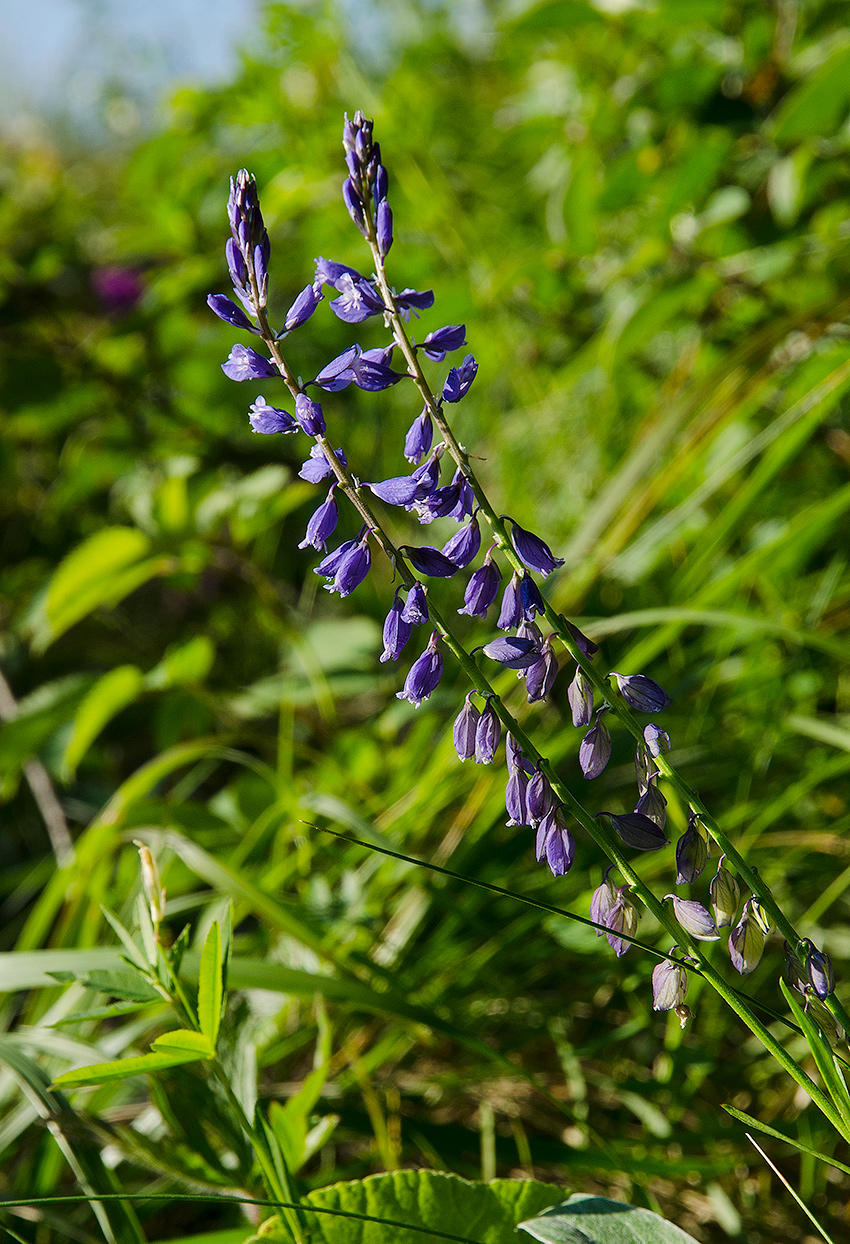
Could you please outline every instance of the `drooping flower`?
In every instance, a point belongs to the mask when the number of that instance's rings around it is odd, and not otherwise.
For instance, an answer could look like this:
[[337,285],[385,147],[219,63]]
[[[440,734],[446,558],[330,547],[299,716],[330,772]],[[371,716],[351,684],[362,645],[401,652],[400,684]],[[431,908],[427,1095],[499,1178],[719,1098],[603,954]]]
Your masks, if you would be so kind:
[[413,664],[408,672],[403,691],[396,693],[398,699],[406,699],[416,707],[429,698],[440,681],[443,669],[443,657],[437,646],[439,638],[438,632],[434,631],[425,650]]
[[677,875],[676,884],[689,884],[694,882],[704,870],[709,858],[709,844],[704,830],[696,817],[691,816],[686,831],[678,840],[676,848]]
[[311,283],[304,288],[294,301],[287,312],[284,321],[284,331],[289,332],[300,326],[309,319],[324,296],[321,291],[321,286]]
[[325,585],[326,590],[332,593],[336,592],[342,597],[349,595],[365,578],[371,566],[371,554],[368,543],[369,531],[365,531],[361,539],[355,542],[338,563],[332,582]]
[[519,577],[515,572],[504,589],[499,616],[497,623],[499,629],[508,630],[516,628],[520,621],[522,614],[519,593]]
[[506,809],[509,817],[507,826],[525,825],[529,824],[526,803],[528,776],[520,769],[515,769],[510,771],[505,794]]
[[298,548],[304,548],[311,546],[317,549],[325,550],[328,538],[334,533],[338,519],[338,507],[333,494],[337,484],[333,483],[330,488],[327,498],[312,515],[308,523],[304,540],[299,543]]
[[452,367],[449,372],[443,388],[442,396],[444,401],[451,403],[455,403],[461,400],[469,390],[478,370],[478,364],[472,355],[467,355],[460,367]]
[[452,562],[439,550],[431,546],[401,546],[400,548],[417,571],[429,577],[450,577],[457,572],[458,567]]
[[266,435],[278,433],[291,433],[298,431],[298,424],[291,414],[282,409],[268,405],[262,396],[258,396],[249,409],[249,423],[254,432]]
[[528,569],[539,573],[546,578],[551,571],[564,564],[564,560],[555,557],[547,544],[539,537],[521,527],[512,519],[508,519],[512,526],[510,535],[512,544],[519,558]]
[[536,769],[530,777],[526,793],[526,806],[529,819],[532,825],[539,823],[553,807],[555,801],[549,780],[541,769]]
[[480,527],[477,520],[474,516],[467,524],[459,529],[447,542],[440,551],[459,568],[464,568],[472,562],[479,552],[481,541]]
[[404,449],[404,455],[410,462],[418,463],[424,455],[430,450],[433,437],[433,424],[431,416],[426,408],[415,420],[406,434]]
[[298,393],[295,400],[295,415],[301,429],[310,436],[322,436],[327,431],[321,405],[311,399],[304,393]]
[[596,936],[601,937],[609,926],[608,919],[618,897],[618,890],[609,878],[614,866],[610,865],[606,870],[601,884],[593,893],[590,905],[590,919],[597,924],[606,927],[596,929]]
[[489,764],[493,761],[501,736],[501,724],[488,698],[484,708],[480,715],[477,725],[475,743],[475,755],[476,763],[483,764]]
[[657,788],[651,780],[645,791],[641,794],[635,807],[634,811],[643,814],[653,821],[663,830],[666,824],[666,800],[661,792]]
[[447,353],[459,348],[466,344],[466,332],[465,325],[450,325],[429,333],[419,347],[431,360],[441,362]]
[[221,366],[225,374],[234,381],[242,381],[254,379],[262,379],[279,376],[277,369],[272,362],[251,348],[237,343],[233,345],[227,360]]
[[662,752],[670,750],[670,741],[669,734],[658,727],[653,723],[649,723],[644,730],[644,737],[647,748],[651,756],[658,757]]
[[617,890],[614,902],[600,920],[609,930],[605,937],[618,959],[627,952],[631,944],[629,940],[636,931],[641,912],[631,899],[629,886],[623,886]]
[[573,640],[585,656],[592,657],[598,650],[598,645],[596,644],[583,634],[580,629],[568,620],[564,619],[567,629]]
[[494,544],[486,555],[483,565],[471,575],[465,591],[464,608],[458,609],[457,613],[475,617],[485,617],[489,608],[496,596],[501,578],[501,572],[498,566],[492,559],[492,554],[496,546]]
[[552,640],[555,635],[549,635],[543,643],[541,657],[536,663],[528,668],[525,673],[526,688],[529,703],[541,701],[549,695],[554,685],[559,669],[557,657],[552,647]]
[[590,724],[593,715],[594,693],[593,685],[579,665],[567,692],[571,709],[573,725],[579,727]]
[[529,623],[536,616],[545,613],[545,605],[539,588],[527,572],[522,575],[519,584],[519,605],[522,618]]
[[244,312],[228,297],[222,294],[210,294],[207,298],[207,302],[210,308],[220,319],[234,327],[240,328],[250,332],[255,335],[259,333],[259,329],[250,322]]
[[375,392],[381,391],[394,385],[404,378],[405,374],[395,371],[382,361],[378,359],[370,358],[364,352],[352,361],[351,367],[355,384],[364,391]]
[[[320,444],[314,444],[311,448],[309,457],[304,463],[298,473],[299,477],[310,483],[318,483],[333,474],[333,470],[325,455],[323,448]],[[343,466],[347,466],[347,458],[341,447],[334,450],[334,456]]]
[[461,762],[476,756],[476,732],[480,717],[479,711],[471,702],[471,697],[475,692],[469,692],[466,697],[464,705],[454,722],[453,729],[453,740],[456,752]]
[[536,644],[530,640],[517,637],[506,636],[492,641],[488,644],[480,647],[487,657],[509,668],[520,670],[534,664],[540,658],[540,651]]
[[678,922],[684,930],[697,940],[706,941],[718,941],[720,936],[710,912],[700,903],[694,900],[688,900],[674,894],[669,894],[664,897],[672,900],[675,915]]
[[393,601],[384,623],[383,636],[384,649],[380,657],[380,661],[397,660],[412,633],[412,625],[404,619],[403,605],[400,599],[401,586],[396,589]]
[[425,589],[419,581],[415,581],[409,591],[402,613],[403,620],[414,625],[428,622],[429,614]]
[[373,494],[388,504],[407,507],[414,501],[421,487],[420,482],[412,475],[406,475],[391,478],[383,481],[365,484]]
[[432,290],[418,291],[408,288],[394,295],[396,306],[402,319],[406,321],[409,320],[411,312],[418,316],[419,311],[429,309],[434,303],[434,295]]
[[628,704],[637,711],[646,712],[659,712],[672,701],[658,684],[642,674],[629,676],[613,672],[608,676],[616,679],[619,691]]
[[810,941],[807,941],[808,952],[806,958],[805,965],[808,978],[812,988],[819,999],[823,1000],[835,990],[835,975],[832,962],[828,954],[824,951],[817,950]]
[[327,391],[335,392],[344,389],[354,380],[354,373],[352,365],[359,353],[359,347],[355,343],[333,359],[323,368],[312,382]]
[[612,746],[610,734],[602,718],[607,707],[603,706],[597,713],[595,726],[590,729],[582,740],[579,750],[579,763],[585,778],[592,779],[600,775],[607,765],[611,755]]
[[575,851],[574,841],[567,825],[561,805],[555,804],[539,823],[536,838],[536,857],[539,861],[545,856],[553,876],[563,876],[568,872],[573,862]]
[[596,815],[607,817],[620,838],[627,845],[639,850],[655,850],[665,845],[668,840],[661,829],[647,817],[638,813],[616,814],[604,812]]
[[746,902],[740,922],[733,928],[729,938],[729,953],[733,965],[740,974],[748,974],[755,970],[761,959],[766,939],[764,930],[752,911],[752,899]]
[[721,855],[716,873],[710,882],[709,890],[717,927],[731,926],[736,917],[740,898],[740,887],[735,877],[724,867],[725,855]]
[[[681,1006],[687,993],[689,983],[687,972],[679,962],[666,959],[658,963],[652,972],[653,1009],[660,1011],[672,1010]],[[671,950],[671,954],[678,949],[675,945]]]

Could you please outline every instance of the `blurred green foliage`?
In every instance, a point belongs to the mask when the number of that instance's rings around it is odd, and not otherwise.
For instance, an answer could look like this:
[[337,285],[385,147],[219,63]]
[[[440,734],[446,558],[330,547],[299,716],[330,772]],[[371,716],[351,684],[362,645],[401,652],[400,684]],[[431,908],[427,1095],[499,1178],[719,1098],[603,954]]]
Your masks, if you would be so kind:
[[[315,255],[365,265],[364,249],[340,202],[342,112],[372,113],[390,175],[397,236],[390,264],[396,283],[437,292],[420,331],[463,322],[481,371],[456,420],[496,504],[545,536],[568,564],[553,586],[554,601],[603,642],[605,668],[649,672],[675,697],[666,719],[678,761],[803,930],[832,952],[841,979],[850,953],[850,685],[847,676],[850,343],[845,321],[850,290],[850,43],[844,6],[828,0],[668,0],[652,9],[554,0],[444,11],[412,3],[374,7],[350,29],[330,5],[271,6],[264,49],[226,89],[179,92],[167,128],[120,152],[6,144],[0,167],[0,656],[8,690],[0,699],[3,950],[20,952],[17,976],[8,966],[1,1024],[48,1071],[144,1049],[168,1021],[118,1017],[52,1026],[105,1000],[95,989],[61,991],[23,952],[95,955],[115,942],[99,904],[127,913],[138,889],[134,836],[158,846],[174,935],[192,917],[200,939],[231,898],[245,994],[228,1027],[247,1084],[259,1066],[261,1098],[288,1100],[324,1049],[315,1123],[338,1116],[300,1171],[306,1187],[402,1165],[537,1178],[631,1198],[669,1216],[701,1240],[803,1240],[809,1228],[719,1105],[727,1101],[827,1151],[835,1142],[752,1041],[695,980],[689,1030],[650,1012],[649,963],[633,952],[620,962],[581,928],[345,844],[309,826],[326,824],[585,913],[603,861],[586,841],[563,883],[535,865],[529,834],[504,827],[504,769],[458,765],[448,729],[465,687],[453,671],[420,713],[394,699],[404,672],[376,662],[391,576],[380,566],[351,600],[325,599],[298,544],[317,493],[296,477],[305,445],[251,434],[245,410],[264,385],[235,388],[219,371],[234,337],[205,307],[206,292],[225,290],[226,177],[242,165],[256,173],[272,242],[272,304],[277,319],[311,275]],[[79,1095],[121,1187],[162,1191],[232,1186],[240,1144],[204,1105],[193,1071],[176,1068],[162,1087],[132,1080]],[[347,390],[324,403],[332,433],[364,480],[400,473],[402,435],[417,410],[403,384],[377,397]],[[633,806],[631,748],[617,735],[612,765],[592,787],[580,778],[565,677],[545,709],[509,698],[590,810]],[[69,1189],[73,1179],[8,1071],[0,1075],[2,1192]],[[324,308],[286,344],[293,368],[306,378],[353,340],[383,344],[379,326],[354,333]],[[778,1148],[773,1155],[838,1239],[846,1222],[847,1178]],[[137,1208],[151,1241],[240,1223],[239,1211],[179,1203]],[[49,774],[78,848],[73,866],[57,873],[34,789]],[[25,1240],[98,1239],[90,1210],[7,1220]],[[145,291],[136,306],[111,311],[97,295],[97,272],[116,265],[139,273]],[[782,948],[774,942],[747,989],[777,1007]],[[669,851],[639,861],[643,876],[669,890],[674,872]],[[435,588],[456,609],[454,585]]]

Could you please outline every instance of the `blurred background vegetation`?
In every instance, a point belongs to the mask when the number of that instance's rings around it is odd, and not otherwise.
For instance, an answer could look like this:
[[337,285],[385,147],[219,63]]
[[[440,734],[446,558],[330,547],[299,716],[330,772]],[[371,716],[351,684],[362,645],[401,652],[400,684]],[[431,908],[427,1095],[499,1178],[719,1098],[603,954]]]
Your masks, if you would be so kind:
[[[304,1186],[417,1164],[477,1176],[526,1175],[655,1207],[701,1240],[806,1241],[812,1229],[721,1107],[726,1101],[831,1152],[827,1127],[715,997],[692,982],[690,1026],[651,1012],[650,962],[634,951],[618,962],[586,929],[333,839],[312,826],[329,826],[584,913],[604,862],[586,840],[566,880],[535,865],[530,832],[504,826],[504,767],[459,766],[449,728],[466,687],[453,669],[418,714],[394,697],[405,670],[377,664],[391,578],[383,566],[347,601],[325,598],[298,543],[318,494],[296,477],[305,445],[251,434],[246,406],[270,385],[234,387],[219,370],[235,336],[206,310],[206,293],[225,290],[226,178],[244,165],[256,174],[272,243],[272,305],[279,319],[321,255],[363,267],[366,253],[340,202],[342,111],[373,114],[390,176],[397,237],[389,265],[396,283],[437,292],[420,332],[463,322],[481,371],[456,420],[498,508],[539,531],[568,562],[551,594],[603,647],[603,667],[651,674],[675,697],[665,719],[677,761],[804,931],[827,947],[842,978],[850,955],[850,702],[848,620],[850,189],[850,33],[845,5],[827,0],[667,0],[654,6],[568,0],[438,5],[269,5],[232,81],[176,91],[164,115],[126,136],[8,136],[0,154],[0,770],[2,951],[6,951],[0,1021],[12,1047],[54,1074],[72,1064],[143,1050],[168,1021],[162,1012],[62,1023],[104,997],[43,975],[114,941],[100,904],[128,918],[139,885],[134,837],[158,848],[174,935],[190,919],[199,939],[233,899],[237,962],[232,1057],[265,1100],[289,1101],[314,1065],[322,1070],[288,1112]],[[91,1123],[85,1136],[120,1188],[163,1192],[246,1186],[243,1155],[191,1070],[176,1069],[159,1087],[132,1080],[79,1096]],[[346,390],[324,403],[330,426],[362,479],[402,473],[401,439],[417,409],[404,385],[377,396]],[[0,1075],[1,1194],[69,1191],[74,1177],[9,1071]],[[545,708],[508,696],[590,811],[633,807],[632,748],[615,733],[613,762],[592,787],[580,777],[564,677]],[[772,1156],[838,1239],[847,1225],[848,1178],[774,1143]],[[324,308],[289,342],[292,365],[306,378],[353,340],[384,344],[374,321],[356,335]],[[239,1225],[239,1211],[177,1202],[137,1209],[150,1241]],[[3,1216],[23,1240],[100,1239],[94,1215],[87,1208]],[[775,939],[746,989],[776,1006],[783,947]],[[676,873],[669,849],[638,864],[663,894]],[[671,803],[671,832],[682,832],[686,815]],[[456,609],[458,587],[435,588]]]

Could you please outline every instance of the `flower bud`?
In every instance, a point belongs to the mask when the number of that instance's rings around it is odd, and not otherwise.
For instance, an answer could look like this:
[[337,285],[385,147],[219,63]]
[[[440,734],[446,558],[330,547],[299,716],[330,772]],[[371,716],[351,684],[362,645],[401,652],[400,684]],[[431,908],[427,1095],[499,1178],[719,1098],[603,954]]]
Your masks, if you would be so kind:
[[478,709],[471,703],[470,696],[475,693],[470,692],[466,698],[464,706],[454,722],[453,731],[453,739],[458,758],[462,762],[475,756],[475,749],[476,731],[480,717]]
[[833,966],[830,958],[826,952],[819,951],[809,943],[811,947],[806,959],[806,969],[809,981],[817,997],[822,1000],[834,991],[835,984],[835,978]]
[[165,898],[165,891],[161,884],[157,865],[154,857],[147,845],[137,840],[132,840],[139,850],[142,878],[142,884],[150,907],[151,921],[156,931],[164,916]]
[[[689,984],[688,976],[683,966],[676,961],[664,960],[657,964],[652,973],[653,1009],[660,1011],[677,1009],[682,1006]],[[675,946],[671,948],[671,953],[676,950]]]
[[717,872],[710,882],[709,890],[717,927],[731,926],[736,917],[740,898],[740,888],[736,879],[724,866],[725,855],[719,859]]
[[706,941],[718,940],[720,936],[710,913],[703,905],[694,900],[686,900],[674,894],[667,894],[664,899],[669,898],[673,901],[674,912],[677,920],[684,930],[697,940]]
[[742,918],[732,931],[729,940],[729,953],[734,967],[742,974],[750,974],[758,965],[763,953],[765,942],[765,932],[752,911],[753,900],[751,898],[745,905]]
[[696,818],[691,818],[687,829],[678,841],[676,850],[677,872],[676,884],[693,883],[703,871],[709,858],[709,848],[707,839],[704,831]]

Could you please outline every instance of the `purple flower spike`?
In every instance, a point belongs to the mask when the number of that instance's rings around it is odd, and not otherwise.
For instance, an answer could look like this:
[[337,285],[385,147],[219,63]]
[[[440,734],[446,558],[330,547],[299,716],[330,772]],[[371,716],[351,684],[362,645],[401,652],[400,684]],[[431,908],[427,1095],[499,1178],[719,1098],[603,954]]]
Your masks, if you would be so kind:
[[697,901],[684,899],[674,894],[669,894],[664,897],[672,900],[676,919],[683,929],[697,940],[706,941],[719,940],[720,935],[717,930],[715,923],[709,911]]
[[337,593],[342,597],[349,595],[365,578],[370,568],[371,560],[371,554],[368,544],[368,530],[359,541],[353,543],[353,547],[349,549],[338,563],[332,583],[326,584],[326,590]]
[[385,309],[383,302],[372,284],[364,278],[354,279],[349,273],[344,273],[339,279],[337,286],[341,294],[329,304],[335,315],[342,320],[349,323],[360,323],[372,316],[382,313]]
[[573,726],[580,727],[589,724],[592,719],[593,713],[594,693],[592,684],[579,666],[577,666],[575,675],[568,689],[568,699],[571,707]]
[[456,752],[461,763],[476,756],[476,732],[480,717],[479,711],[471,702],[470,696],[475,692],[470,692],[466,697],[464,706],[455,720],[453,727],[453,740]]
[[340,391],[349,385],[354,379],[352,364],[359,354],[359,348],[356,344],[349,347],[326,365],[312,382],[327,391]]
[[509,819],[507,823],[508,826],[522,825],[529,825],[526,806],[526,797],[528,778],[522,771],[515,771],[510,774],[506,787],[505,802]]
[[452,562],[439,550],[431,546],[401,546],[401,550],[416,569],[421,573],[430,577],[450,577],[457,572],[458,567]]
[[284,331],[289,332],[300,326],[310,318],[323,297],[320,286],[312,284],[306,286],[294,301],[286,314],[284,322]]
[[477,764],[489,764],[493,761],[501,736],[501,724],[489,700],[488,700],[479,718],[476,731],[475,746],[475,758]]
[[221,319],[232,326],[246,330],[256,335],[260,331],[248,319],[244,312],[229,298],[222,294],[210,294],[207,298],[207,302],[211,310]]
[[252,430],[256,433],[267,435],[277,433],[291,433],[298,430],[298,425],[293,416],[284,410],[268,405],[263,397],[259,396],[249,409],[249,420]]
[[433,423],[430,415],[426,409],[414,422],[407,433],[404,448],[404,456],[413,463],[418,463],[424,455],[430,450],[433,438]]
[[536,840],[536,856],[539,861],[545,856],[553,876],[563,876],[568,872],[573,862],[575,850],[574,841],[565,821],[561,806],[556,804],[539,824]]
[[375,483],[371,483],[364,485],[378,497],[387,504],[402,506],[408,506],[414,501],[420,488],[420,483],[413,475],[395,477]]
[[533,826],[542,821],[553,807],[555,802],[553,793],[548,778],[540,769],[534,771],[529,781],[526,794],[526,806],[529,820]]
[[382,258],[386,258],[392,245],[393,239],[393,217],[389,204],[385,199],[378,204],[376,219],[376,228],[378,248]]
[[765,942],[765,932],[752,911],[752,900],[747,901],[741,919],[732,931],[729,938],[729,953],[733,965],[740,974],[748,974],[755,970],[759,963],[763,953]]
[[610,758],[612,749],[610,733],[601,718],[605,709],[601,709],[597,714],[596,725],[588,731],[582,740],[579,751],[579,763],[585,778],[592,779],[600,775],[605,768]]
[[278,377],[279,373],[271,361],[249,347],[239,344],[234,344],[226,362],[221,365],[223,371],[231,380],[238,381]]
[[486,656],[508,668],[517,670],[526,669],[540,659],[540,651],[538,647],[533,641],[517,637],[506,636],[495,640],[481,647]]
[[379,661],[397,660],[412,632],[412,625],[404,619],[402,603],[399,598],[401,588],[397,588],[395,593],[394,600],[386,618],[383,629],[383,637],[384,649]]
[[505,588],[502,599],[500,612],[497,624],[499,629],[507,630],[517,628],[521,619],[521,606],[519,592],[519,577],[515,572]]
[[537,702],[543,700],[550,694],[559,670],[557,657],[552,648],[551,643],[552,635],[545,640],[542,650],[542,656],[538,662],[528,668],[525,675],[528,699],[529,703]]
[[564,565],[564,559],[555,558],[547,544],[539,537],[519,526],[514,519],[509,519],[512,525],[511,532],[511,540],[518,557],[529,570],[535,571],[546,577],[557,567]]
[[338,519],[338,508],[333,493],[336,483],[331,486],[326,501],[314,512],[308,523],[304,540],[297,546],[302,549],[311,546],[320,550],[325,550],[327,540],[333,533],[336,527]]
[[481,541],[480,529],[477,519],[473,518],[445,543],[441,552],[453,563],[460,568],[464,568],[472,562],[479,552]]
[[466,344],[466,334],[465,325],[449,325],[428,334],[419,348],[433,361],[440,362],[445,358],[446,353],[460,348]]
[[[666,1011],[676,1009],[682,1005],[688,989],[689,980],[686,972],[680,963],[669,960],[663,960],[657,964],[652,973],[653,1009],[659,1011]],[[671,953],[676,950],[675,946],[671,948]]]
[[608,676],[616,679],[619,691],[628,704],[637,711],[646,712],[658,712],[671,703],[670,697],[664,692],[660,686],[644,675],[628,676],[613,672]]
[[402,617],[405,622],[415,625],[429,622],[429,613],[425,589],[419,581],[414,581],[408,593],[402,612]]
[[411,667],[406,679],[403,691],[396,693],[398,698],[407,700],[417,708],[429,697],[440,682],[443,669],[443,658],[437,646],[439,635],[435,630],[432,634],[427,648]]
[[459,368],[453,366],[449,372],[443,388],[442,396],[444,401],[451,403],[455,403],[461,400],[467,393],[476,375],[478,368],[478,364],[472,355],[467,355]]
[[321,406],[302,392],[296,395],[295,406],[296,418],[302,430],[310,436],[320,436],[325,434],[326,427]]
[[418,291],[411,289],[405,289],[395,296],[396,305],[404,321],[409,320],[411,311],[418,316],[418,311],[431,308],[434,303],[434,296],[433,291]]
[[488,552],[482,567],[473,572],[467,585],[464,598],[465,602],[464,607],[458,610],[458,613],[474,617],[484,617],[497,594],[501,576],[499,568],[492,560],[493,547]]
[[[309,457],[298,473],[299,477],[310,483],[318,483],[333,474],[333,469],[328,462],[321,445],[315,443],[311,448]],[[334,456],[343,466],[347,466],[347,458],[341,447],[334,451]]]
[[596,814],[607,817],[620,838],[627,845],[638,850],[655,850],[665,845],[668,841],[662,830],[649,818],[638,813],[631,813],[618,815],[608,812]]

